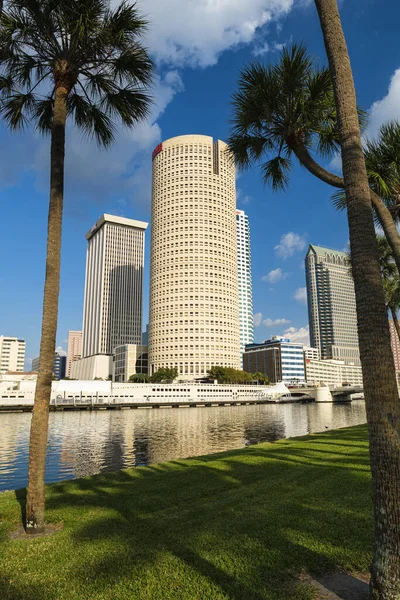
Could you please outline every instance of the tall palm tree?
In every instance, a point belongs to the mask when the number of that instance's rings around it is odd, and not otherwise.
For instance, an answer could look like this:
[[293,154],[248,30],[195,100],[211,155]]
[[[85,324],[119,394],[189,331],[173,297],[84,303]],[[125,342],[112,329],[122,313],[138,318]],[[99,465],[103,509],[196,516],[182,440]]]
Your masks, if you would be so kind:
[[[339,136],[331,75],[328,69],[318,66],[314,60],[308,56],[305,47],[300,44],[283,49],[276,64],[272,65],[253,62],[240,73],[238,92],[233,95],[234,116],[232,132],[228,142],[238,164],[244,168],[255,162],[260,164],[264,181],[271,184],[274,190],[287,187],[294,157],[312,174],[329,185],[344,190],[344,179],[331,173],[318,163],[313,154],[325,159],[339,150]],[[390,211],[378,195],[381,189],[371,189],[371,199],[378,218],[393,251],[393,255],[400,271],[400,236]],[[358,111],[361,124],[365,121],[365,113]]]
[[375,600],[394,600],[400,598],[400,405],[393,358],[390,344],[388,322],[381,280],[378,249],[371,210],[370,191],[358,120],[355,89],[349,57],[336,0],[315,0],[319,17],[333,82],[346,195],[353,275],[355,286],[358,327],[370,445],[370,458],[373,488],[375,523],[374,553],[370,581],[371,598]]
[[64,178],[65,130],[68,117],[85,135],[94,136],[99,145],[110,146],[114,138],[115,122],[119,119],[126,127],[131,127],[148,115],[150,99],[148,92],[153,65],[141,40],[146,24],[134,6],[125,1],[112,11],[107,0],[9,0],[0,21],[0,106],[2,115],[11,129],[21,128],[31,121],[40,132],[51,135],[50,166],[50,198],[48,220],[47,252],[39,368],[31,427],[29,468],[26,513],[26,529],[28,533],[42,532],[44,528],[44,478],[52,372],[57,327]]

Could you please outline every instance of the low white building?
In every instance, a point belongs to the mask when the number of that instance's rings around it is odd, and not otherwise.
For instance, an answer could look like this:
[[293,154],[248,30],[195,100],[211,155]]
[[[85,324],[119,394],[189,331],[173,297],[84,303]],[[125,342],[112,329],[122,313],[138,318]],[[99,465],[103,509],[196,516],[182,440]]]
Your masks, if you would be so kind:
[[6,373],[9,371],[24,372],[25,352],[25,348],[26,344],[24,340],[19,339],[15,337],[0,336],[0,373]]
[[92,356],[79,359],[81,360],[76,360],[71,363],[71,378],[79,380],[88,380],[101,379],[105,380],[112,376],[113,366],[113,357],[110,355],[94,355]]
[[128,382],[131,375],[140,373],[147,374],[148,372],[148,346],[144,345],[126,344],[115,347],[113,351],[113,381],[118,382]]
[[316,360],[320,360],[320,353],[318,348],[311,347],[307,346],[304,346],[304,356],[305,360],[310,359]]
[[347,365],[344,361],[328,360],[305,359],[306,379],[307,383],[313,384],[318,383],[323,383],[329,386],[342,386],[344,383],[356,386],[363,386],[362,370],[360,365]]

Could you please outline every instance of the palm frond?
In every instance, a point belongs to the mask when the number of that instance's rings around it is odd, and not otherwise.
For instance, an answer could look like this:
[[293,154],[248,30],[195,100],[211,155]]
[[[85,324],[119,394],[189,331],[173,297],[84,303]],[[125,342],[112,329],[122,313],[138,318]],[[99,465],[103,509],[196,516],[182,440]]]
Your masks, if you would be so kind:
[[101,145],[109,145],[114,137],[115,125],[118,121],[130,128],[147,117],[152,99],[148,91],[151,84],[154,66],[148,52],[141,43],[141,38],[146,28],[146,23],[133,3],[125,0],[115,8],[110,8],[110,0],[12,0],[6,4],[0,23],[0,93],[2,115],[11,128],[24,127],[30,120],[41,133],[51,132],[54,90],[60,84],[68,89],[67,115],[73,116],[78,127],[87,135],[94,136]]
[[273,191],[284,191],[289,183],[289,174],[291,167],[291,163],[290,159],[281,156],[277,156],[262,164],[263,181],[272,187]]
[[114,138],[115,126],[111,118],[102,110],[94,104],[89,102],[79,94],[75,92],[71,94],[68,100],[68,113],[73,115],[76,125],[86,136],[95,138],[98,144],[107,147],[113,142]]
[[107,114],[119,117],[124,125],[131,126],[137,122],[146,118],[149,114],[149,109],[150,97],[145,93],[135,88],[120,89],[116,92],[105,95],[101,103],[101,107]]
[[41,134],[46,134],[50,133],[53,121],[54,99],[52,94],[47,97],[38,101],[35,107],[36,128]]
[[346,195],[345,191],[342,189],[338,190],[332,194],[331,199],[332,205],[334,206],[336,210],[341,211],[346,210],[347,206],[347,202]]
[[35,103],[35,98],[33,94],[29,93],[22,93],[14,92],[3,101],[2,100],[1,109],[3,117],[10,128],[14,130],[18,129],[22,129],[29,123],[30,115]]

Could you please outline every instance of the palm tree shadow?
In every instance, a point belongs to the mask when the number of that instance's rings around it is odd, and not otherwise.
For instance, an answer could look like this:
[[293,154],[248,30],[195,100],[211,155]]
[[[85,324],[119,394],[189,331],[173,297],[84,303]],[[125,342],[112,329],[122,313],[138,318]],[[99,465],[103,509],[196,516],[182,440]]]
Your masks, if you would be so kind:
[[15,490],[15,496],[17,501],[20,506],[21,514],[21,523],[25,530],[26,516],[26,507],[27,489],[25,488],[20,488],[22,489]]

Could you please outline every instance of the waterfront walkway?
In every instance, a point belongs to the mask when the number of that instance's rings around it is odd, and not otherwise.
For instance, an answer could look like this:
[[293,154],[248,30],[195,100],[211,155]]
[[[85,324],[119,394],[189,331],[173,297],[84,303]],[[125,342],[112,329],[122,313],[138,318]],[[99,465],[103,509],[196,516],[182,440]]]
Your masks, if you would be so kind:
[[[181,460],[47,486],[47,518],[50,523],[63,524],[63,530],[44,538],[10,540],[6,535],[20,520],[24,499],[23,491],[0,493],[0,532],[2,547],[0,558],[0,599],[5,600],[129,600],[311,600],[323,596],[314,583],[332,581],[325,575],[339,571],[366,573],[371,557],[373,524],[366,426],[361,426],[251,447],[196,459]],[[338,592],[331,597],[347,600],[346,592]]]

